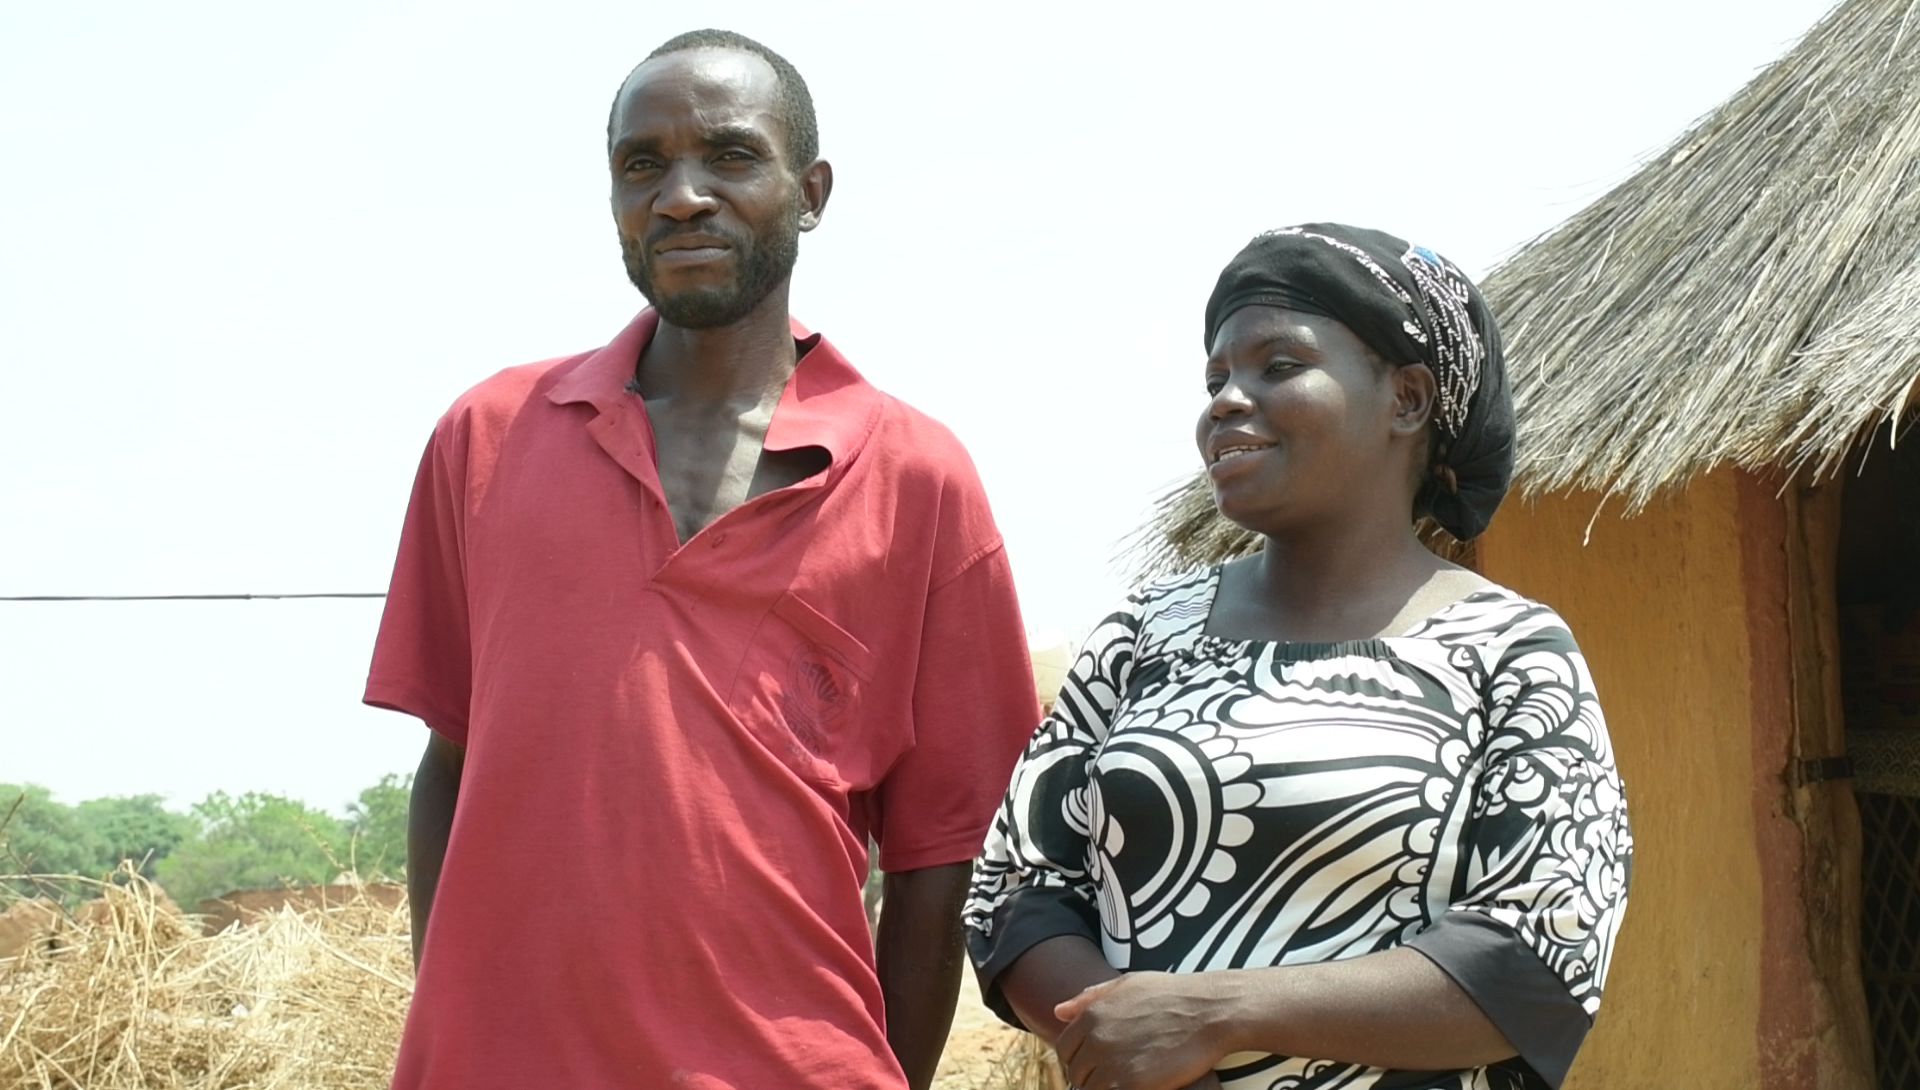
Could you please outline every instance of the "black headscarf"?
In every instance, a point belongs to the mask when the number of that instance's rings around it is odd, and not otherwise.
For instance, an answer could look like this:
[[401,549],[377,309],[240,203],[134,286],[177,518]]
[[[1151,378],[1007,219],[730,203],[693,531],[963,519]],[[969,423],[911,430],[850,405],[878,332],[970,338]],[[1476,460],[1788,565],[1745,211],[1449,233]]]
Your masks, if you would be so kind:
[[1379,231],[1324,223],[1283,228],[1257,236],[1225,267],[1208,302],[1204,323],[1208,351],[1220,326],[1232,312],[1249,305],[1264,305],[1326,316],[1341,322],[1384,358],[1395,365],[1426,364],[1436,377],[1434,466],[1418,501],[1447,531],[1464,541],[1484,531],[1510,485],[1514,455],[1514,419],[1497,326],[1480,292],[1460,270],[1438,254]]

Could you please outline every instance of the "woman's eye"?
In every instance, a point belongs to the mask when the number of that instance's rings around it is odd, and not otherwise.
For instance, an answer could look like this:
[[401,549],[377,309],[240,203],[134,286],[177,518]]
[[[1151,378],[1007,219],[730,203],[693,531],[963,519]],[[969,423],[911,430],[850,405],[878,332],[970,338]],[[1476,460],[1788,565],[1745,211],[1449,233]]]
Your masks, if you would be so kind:
[[1224,386],[1225,382],[1224,378],[1217,376],[1209,376],[1204,383],[1208,396],[1216,396]]
[[1298,364],[1294,361],[1286,359],[1274,359],[1267,365],[1265,374],[1272,375],[1296,368]]

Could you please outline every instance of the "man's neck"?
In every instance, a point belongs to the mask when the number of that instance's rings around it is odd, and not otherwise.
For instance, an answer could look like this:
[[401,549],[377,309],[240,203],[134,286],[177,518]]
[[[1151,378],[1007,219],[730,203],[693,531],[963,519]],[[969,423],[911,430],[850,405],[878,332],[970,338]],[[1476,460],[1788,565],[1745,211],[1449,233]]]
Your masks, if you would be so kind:
[[791,332],[787,284],[781,284],[743,319],[725,327],[687,330],[662,320],[640,357],[636,371],[636,390],[647,400],[669,398],[713,405],[763,401],[770,391],[783,388],[797,361],[797,348]]

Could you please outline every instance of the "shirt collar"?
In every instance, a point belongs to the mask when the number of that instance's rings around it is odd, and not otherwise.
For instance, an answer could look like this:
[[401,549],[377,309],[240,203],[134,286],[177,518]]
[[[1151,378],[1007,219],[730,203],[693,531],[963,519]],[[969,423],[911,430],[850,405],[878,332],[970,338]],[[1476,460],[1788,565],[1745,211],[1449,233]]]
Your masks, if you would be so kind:
[[[876,423],[883,397],[823,335],[811,333],[799,320],[790,318],[792,332],[803,352],[777,406],[764,443],[767,449],[788,450],[811,446],[823,447],[837,466],[855,456]],[[639,399],[628,390],[640,355],[658,327],[658,314],[650,307],[639,314],[604,347],[583,358],[555,382],[546,395],[555,404],[590,403],[604,415]]]

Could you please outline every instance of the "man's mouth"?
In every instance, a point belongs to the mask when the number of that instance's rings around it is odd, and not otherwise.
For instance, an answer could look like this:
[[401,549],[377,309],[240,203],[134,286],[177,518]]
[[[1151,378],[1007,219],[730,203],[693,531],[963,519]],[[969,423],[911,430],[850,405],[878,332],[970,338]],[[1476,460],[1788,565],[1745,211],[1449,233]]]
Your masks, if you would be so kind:
[[668,236],[654,243],[650,247],[656,259],[675,261],[694,261],[709,260],[719,256],[733,247],[723,238],[707,234]]
[[660,248],[655,251],[653,262],[656,266],[668,267],[701,265],[724,259],[732,248],[718,242],[692,245],[678,244]]

